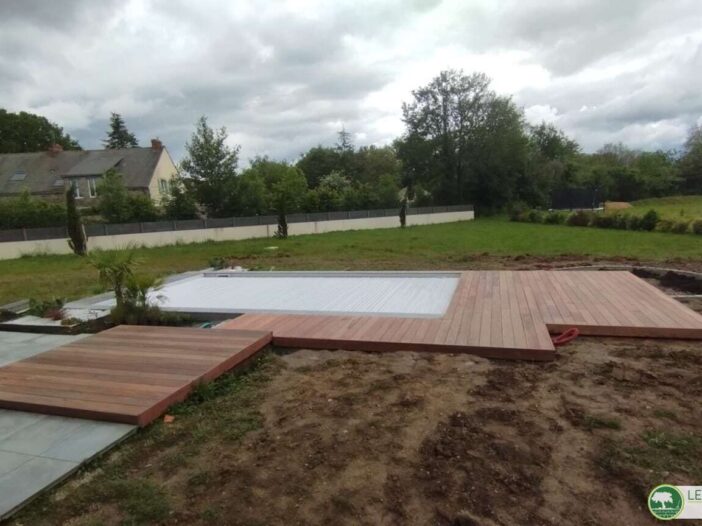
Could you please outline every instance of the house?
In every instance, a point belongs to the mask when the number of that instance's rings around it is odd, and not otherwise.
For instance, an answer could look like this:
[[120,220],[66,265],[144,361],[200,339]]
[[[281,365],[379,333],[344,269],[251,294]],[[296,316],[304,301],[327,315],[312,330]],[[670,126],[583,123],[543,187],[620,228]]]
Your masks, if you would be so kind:
[[99,181],[106,171],[113,169],[121,174],[128,191],[145,193],[158,203],[169,191],[171,182],[178,172],[172,159],[160,140],[153,139],[150,147],[140,147],[120,149],[65,151],[58,145],[53,145],[48,151],[27,153],[0,154],[0,197],[16,196],[27,190],[33,195],[61,198],[68,185],[74,185],[77,198],[83,200],[80,206],[89,206],[97,196]]

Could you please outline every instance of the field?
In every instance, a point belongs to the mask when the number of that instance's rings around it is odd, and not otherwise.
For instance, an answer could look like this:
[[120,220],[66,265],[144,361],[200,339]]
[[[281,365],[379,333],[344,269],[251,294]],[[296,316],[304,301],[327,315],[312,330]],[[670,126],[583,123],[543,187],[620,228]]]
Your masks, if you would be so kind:
[[643,200],[632,202],[633,208],[626,211],[642,214],[651,209],[656,210],[662,218],[673,220],[687,220],[702,219],[702,196],[676,196],[670,197]]
[[[507,222],[502,219],[480,219],[476,221],[417,227],[335,233],[292,237],[286,240],[268,239],[170,246],[138,250],[144,272],[159,276],[206,267],[213,258],[228,257],[236,264],[253,269],[400,269],[497,268],[514,260],[547,264],[555,259],[563,262],[599,259],[665,263],[670,266],[702,267],[702,239],[698,236],[687,236],[658,233],[621,231]],[[44,256],[40,255],[0,262],[0,304],[23,298],[47,299],[53,297],[73,299],[88,294],[100,292],[96,273],[84,258],[73,256]]]

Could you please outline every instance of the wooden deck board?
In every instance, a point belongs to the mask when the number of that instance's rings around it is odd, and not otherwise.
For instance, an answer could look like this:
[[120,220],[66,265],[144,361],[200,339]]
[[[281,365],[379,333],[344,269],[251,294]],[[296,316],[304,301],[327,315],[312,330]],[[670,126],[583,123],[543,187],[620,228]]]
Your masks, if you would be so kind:
[[42,413],[127,423],[143,426],[156,418],[171,405],[184,399],[196,383],[211,380],[240,364],[271,342],[271,331],[232,331],[166,327],[119,326],[114,328],[44,353],[0,367],[0,408],[31,411]]
[[549,333],[557,333],[576,326],[584,335],[702,339],[702,317],[656,288],[628,272],[572,271],[541,271],[468,271],[463,273],[446,313],[440,318],[402,318],[365,316],[283,315],[247,314],[223,324],[221,328],[238,330],[252,328],[273,331],[273,342],[279,345],[315,348],[341,348],[375,351],[409,350],[455,352],[466,352],[489,357],[542,360],[554,359],[555,351]]

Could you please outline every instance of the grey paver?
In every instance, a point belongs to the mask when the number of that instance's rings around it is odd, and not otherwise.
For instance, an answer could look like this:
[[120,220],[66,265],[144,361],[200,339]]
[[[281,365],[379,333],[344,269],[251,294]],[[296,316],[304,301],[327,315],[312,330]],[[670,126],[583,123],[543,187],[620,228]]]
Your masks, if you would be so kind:
[[58,482],[77,468],[79,463],[42,457],[32,457],[7,473],[0,476],[0,517],[4,517],[16,509],[27,500],[46,488]]
[[[70,474],[82,464],[109,448],[136,430],[135,426],[115,423],[103,422],[18,411],[0,410],[0,520],[10,515],[35,495],[57,483]],[[87,335],[70,336],[0,331],[0,365],[23,359],[71,342]]]

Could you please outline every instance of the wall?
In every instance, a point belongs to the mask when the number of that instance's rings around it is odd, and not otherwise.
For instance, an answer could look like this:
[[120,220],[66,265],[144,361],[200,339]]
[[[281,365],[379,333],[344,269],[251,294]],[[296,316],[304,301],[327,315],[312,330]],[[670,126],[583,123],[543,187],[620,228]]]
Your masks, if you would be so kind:
[[160,190],[159,181],[162,179],[170,181],[177,175],[177,169],[166,148],[164,147],[154,170],[154,172],[148,188],[149,194],[152,200],[159,204],[163,196]]
[[[170,245],[178,242],[187,243],[203,242],[210,240],[219,241],[271,237],[276,233],[277,225],[259,225],[158,232],[100,236],[88,238],[89,249],[112,249],[121,248],[129,244],[152,247]],[[313,234],[336,231],[374,229],[399,227],[399,218],[395,216],[289,223],[289,235]],[[23,255],[42,254],[71,254],[66,238],[34,241],[12,241],[0,243],[0,260],[17,258]],[[452,212],[407,215],[407,225],[421,225],[469,220],[474,218],[474,211]]]

